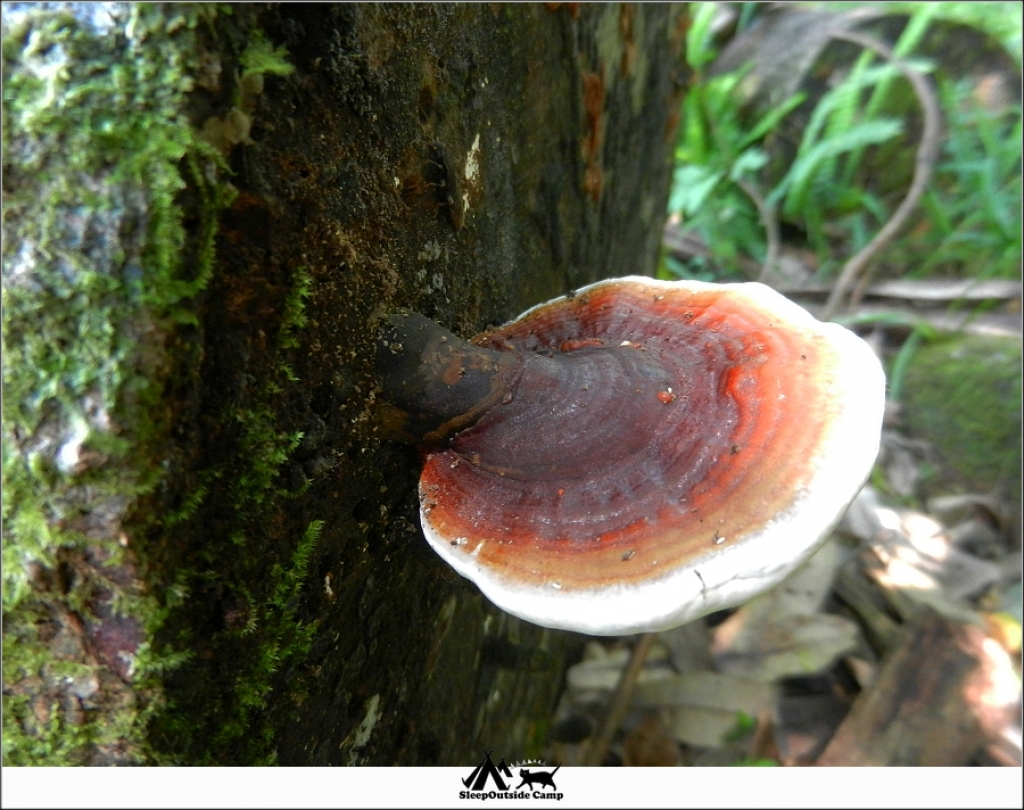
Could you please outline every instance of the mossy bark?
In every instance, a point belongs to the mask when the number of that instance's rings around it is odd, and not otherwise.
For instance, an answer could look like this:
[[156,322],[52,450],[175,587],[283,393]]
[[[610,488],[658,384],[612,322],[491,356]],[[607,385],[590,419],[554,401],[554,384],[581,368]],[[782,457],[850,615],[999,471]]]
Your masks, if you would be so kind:
[[914,437],[925,440],[935,454],[924,466],[922,484],[923,492],[930,495],[953,491],[973,493],[989,492],[1016,499],[1021,490],[1022,380],[1021,368],[1022,346],[1020,336],[964,334],[929,343],[914,354],[908,368],[903,399],[904,421]]
[[397,307],[412,307],[466,337],[547,298],[603,277],[652,271],[657,257],[680,92],[685,9],[658,5],[297,5],[211,7],[110,5],[4,12],[4,276],[5,762],[174,762],[186,764],[467,764],[492,748],[510,761],[540,754],[566,662],[581,639],[508,618],[440,562],[421,539],[417,521],[415,451],[379,438],[372,364],[376,322]]

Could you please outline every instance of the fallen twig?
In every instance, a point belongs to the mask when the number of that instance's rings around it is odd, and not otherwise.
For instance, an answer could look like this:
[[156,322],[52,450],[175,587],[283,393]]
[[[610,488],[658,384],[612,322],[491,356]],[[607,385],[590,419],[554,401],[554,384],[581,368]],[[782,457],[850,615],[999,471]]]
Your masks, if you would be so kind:
[[626,713],[637,677],[643,666],[657,633],[645,633],[637,641],[627,665],[610,700],[607,713],[600,729],[590,742],[582,764],[589,766],[599,766],[603,764],[610,748],[612,740]]

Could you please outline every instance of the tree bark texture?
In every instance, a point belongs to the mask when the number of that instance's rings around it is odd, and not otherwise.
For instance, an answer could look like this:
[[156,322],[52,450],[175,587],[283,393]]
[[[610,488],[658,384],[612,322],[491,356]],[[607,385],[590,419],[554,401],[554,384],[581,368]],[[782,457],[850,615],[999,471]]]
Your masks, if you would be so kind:
[[[15,762],[172,762],[186,764],[473,764],[485,748],[510,762],[541,754],[564,667],[583,639],[525,624],[497,610],[431,553],[418,530],[417,451],[381,438],[372,366],[377,323],[398,307],[415,309],[465,338],[529,306],[603,277],[653,272],[658,253],[684,69],[685,7],[641,4],[315,4],[235,5],[230,13],[106,3],[100,12],[42,10],[5,18],[5,391],[16,407],[5,404],[5,643],[30,651],[4,667],[6,761]],[[55,52],[71,66],[50,95],[36,81]],[[62,109],[69,135],[44,114],[47,103]],[[70,138],[84,143],[81,161],[58,147]],[[179,72],[155,79],[153,65],[170,65]]]

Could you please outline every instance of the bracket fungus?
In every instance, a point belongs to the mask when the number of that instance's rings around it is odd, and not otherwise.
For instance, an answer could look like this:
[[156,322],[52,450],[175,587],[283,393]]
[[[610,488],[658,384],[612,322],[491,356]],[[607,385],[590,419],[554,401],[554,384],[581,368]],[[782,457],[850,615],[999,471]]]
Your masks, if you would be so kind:
[[716,284],[628,277],[600,282],[531,309],[513,321],[466,342],[414,312],[392,315],[382,328],[377,347],[377,368],[394,427],[425,448],[419,495],[423,532],[436,552],[503,610],[539,625],[603,636],[660,630],[744,601],[778,583],[818,547],[864,483],[878,451],[886,384],[881,364],[866,343],[842,326],[816,321],[807,311],[760,283]]

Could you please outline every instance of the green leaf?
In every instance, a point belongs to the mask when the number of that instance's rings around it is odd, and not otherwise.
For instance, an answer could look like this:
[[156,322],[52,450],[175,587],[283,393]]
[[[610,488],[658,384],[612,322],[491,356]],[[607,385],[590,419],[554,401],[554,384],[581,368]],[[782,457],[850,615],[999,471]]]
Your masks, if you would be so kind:
[[864,145],[881,143],[894,137],[902,132],[902,122],[891,119],[880,119],[860,124],[845,132],[817,144],[805,154],[797,159],[787,174],[769,196],[768,201],[773,204],[785,196],[785,214],[794,217],[807,206],[809,190],[816,171],[823,161]]
[[711,26],[717,10],[717,4],[712,2],[702,2],[693,4],[696,8],[691,25],[686,36],[686,56],[688,64],[697,71],[713,60],[716,54],[712,45]]
[[739,145],[739,149],[744,149],[754,143],[758,142],[769,133],[776,129],[784,118],[804,101],[806,97],[805,93],[801,92],[793,95],[779,106],[765,115],[742,140]]
[[691,216],[698,212],[724,176],[724,172],[712,170],[705,166],[685,165],[679,167],[674,171],[672,189],[669,204],[670,213],[680,212],[685,216]]
[[754,148],[750,148],[740,154],[734,163],[729,173],[729,178],[735,181],[747,174],[754,173],[763,167],[768,161],[768,155],[762,150]]
[[701,93],[696,91],[688,95],[683,105],[683,124],[681,138],[676,151],[676,162],[705,163],[709,162],[708,145],[709,138],[701,103]]

